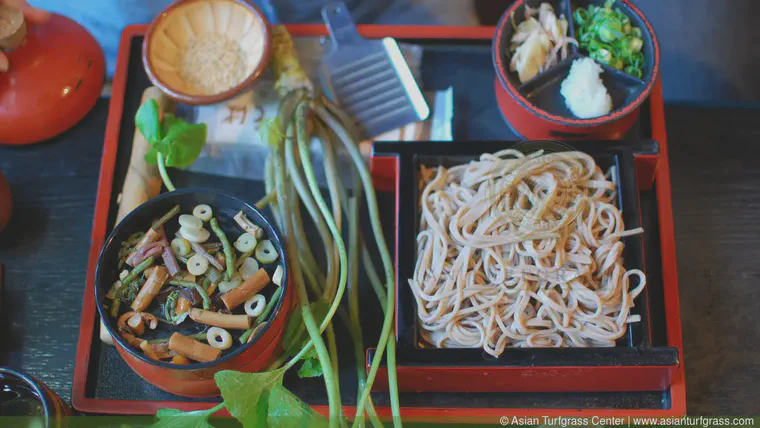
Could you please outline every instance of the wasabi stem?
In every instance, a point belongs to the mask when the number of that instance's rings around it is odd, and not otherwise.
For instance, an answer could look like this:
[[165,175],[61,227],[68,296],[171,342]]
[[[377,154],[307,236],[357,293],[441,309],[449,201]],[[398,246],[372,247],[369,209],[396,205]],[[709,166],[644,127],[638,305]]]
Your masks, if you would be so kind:
[[[285,144],[285,158],[290,178],[315,225],[319,234],[326,252],[327,268],[327,275],[325,279],[322,283],[327,284],[338,279],[335,273],[335,265],[337,261],[335,257],[334,243],[329,230],[326,224],[322,219],[313,197],[307,187],[301,174],[304,169],[298,162],[300,152],[300,148],[296,154],[296,149],[292,140],[288,139]],[[329,297],[326,293],[322,292],[325,298]],[[329,285],[325,285],[323,290],[327,289]]]
[[[372,227],[385,270],[387,295],[387,308],[393,308],[395,297],[395,289],[392,260],[385,241],[379,216],[376,197],[371,178],[362,156],[351,137],[341,123],[336,119],[322,106],[316,106],[315,113],[328,127],[334,131],[349,153],[361,177],[367,198],[366,199]],[[376,354],[367,377],[367,387],[357,405],[357,415],[363,412],[386,347],[388,348],[387,364],[388,370],[388,378],[392,412],[394,417],[394,426],[400,426],[400,404],[398,400],[398,388],[395,363],[395,340],[392,329],[393,319],[391,310],[387,310],[385,316]],[[354,421],[355,427],[358,421]]]
[[337,226],[330,215],[330,211],[325,202],[322,196],[319,188],[311,161],[309,157],[306,124],[306,114],[309,108],[309,104],[305,102],[298,106],[296,113],[297,135],[300,156],[310,190],[319,209],[322,214],[329,229],[338,248],[340,262],[339,266],[340,268],[338,289],[333,302],[323,323],[323,329],[330,321],[336,312],[345,291],[347,279],[347,272],[345,268],[347,265],[347,257],[343,241]]
[[[310,337],[310,341],[302,351],[285,366],[286,370],[290,368],[301,359],[311,346],[315,347],[319,360],[322,364],[324,381],[327,389],[329,408],[329,424],[331,428],[338,427],[341,414],[340,396],[335,373],[330,362],[330,356],[320,334],[325,330],[317,326],[309,305],[309,299],[304,284],[302,273],[297,255],[297,249],[293,239],[294,235],[294,227],[290,216],[281,214],[286,237],[285,242],[288,252],[291,256],[291,263],[290,270],[293,276],[293,283],[296,287],[298,299],[306,329]],[[282,160],[281,147],[276,147],[272,149],[275,162],[275,185],[278,196],[278,204],[282,211],[288,206],[288,202],[285,198],[284,167]],[[328,314],[323,323],[324,328],[330,321],[333,314]]]

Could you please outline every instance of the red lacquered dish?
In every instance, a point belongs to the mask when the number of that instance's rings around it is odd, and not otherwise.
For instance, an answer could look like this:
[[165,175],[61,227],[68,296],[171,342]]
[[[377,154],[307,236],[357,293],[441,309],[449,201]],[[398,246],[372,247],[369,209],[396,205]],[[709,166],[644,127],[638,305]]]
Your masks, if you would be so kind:
[[29,28],[25,41],[18,47],[6,53],[10,63],[9,72],[0,73],[0,144],[18,145],[36,143],[53,137],[71,128],[85,116],[98,100],[105,77],[105,61],[103,52],[96,40],[81,26],[69,18],[53,13],[50,20],[42,25]]
[[[165,391],[188,397],[210,397],[220,395],[213,376],[221,370],[233,370],[251,372],[263,370],[282,353],[282,333],[295,301],[292,287],[288,283],[286,255],[279,236],[267,219],[254,207],[238,199],[210,189],[183,189],[158,196],[139,206],[119,223],[107,239],[99,258],[95,281],[95,294],[99,313],[120,355],[136,373],[152,384]],[[180,205],[182,212],[192,212],[192,207],[203,203],[212,207],[221,227],[229,237],[242,232],[232,219],[241,209],[252,222],[263,229],[266,236],[273,243],[278,255],[277,263],[283,267],[282,292],[263,329],[254,333],[253,339],[241,345],[233,335],[233,345],[216,360],[203,363],[192,362],[184,365],[150,359],[139,350],[130,345],[118,333],[116,319],[110,316],[106,302],[106,294],[119,274],[117,263],[120,244],[136,231],[146,230],[154,220],[176,205]],[[187,335],[192,328],[187,322],[166,328],[161,322],[156,331],[161,331],[160,336],[170,336],[174,331]],[[174,232],[167,223],[166,235],[173,236]]]
[[511,57],[510,44],[516,26],[522,21],[526,6],[537,8],[543,3],[551,3],[558,16],[562,14],[569,21],[568,37],[576,36],[572,15],[576,7],[585,7],[592,5],[602,6],[606,0],[517,0],[509,7],[499,21],[493,38],[492,53],[496,76],[494,87],[498,104],[504,118],[517,134],[529,139],[621,139],[637,120],[640,106],[650,94],[659,74],[660,55],[659,46],[653,27],[640,10],[630,0],[616,0],[613,7],[621,10],[642,33],[644,62],[643,74],[640,79],[605,64],[600,64],[604,70],[601,77],[606,88],[612,99],[613,109],[606,115],[589,119],[576,118],[566,105],[560,90],[561,83],[568,75],[573,61],[587,56],[587,52],[572,45],[568,57],[522,84],[517,75],[509,70]]

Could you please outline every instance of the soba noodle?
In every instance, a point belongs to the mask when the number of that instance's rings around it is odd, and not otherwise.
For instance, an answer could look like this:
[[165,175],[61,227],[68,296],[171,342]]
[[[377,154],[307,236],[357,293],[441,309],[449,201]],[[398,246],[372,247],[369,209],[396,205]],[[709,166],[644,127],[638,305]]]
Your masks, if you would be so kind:
[[[605,175],[590,156],[582,152],[536,153],[527,156],[516,150],[505,150],[492,154],[484,154],[476,161],[450,168],[421,168],[421,215],[414,274],[409,283],[417,302],[418,316],[423,339],[436,347],[480,347],[493,356],[499,356],[506,347],[611,347],[625,334],[627,323],[640,321],[640,316],[630,314],[634,299],[645,288],[645,274],[638,269],[624,270],[622,257],[624,246],[620,238],[644,232],[641,228],[625,231],[620,210],[615,205],[617,187],[613,169]],[[638,285],[629,291],[631,277],[638,277]]]

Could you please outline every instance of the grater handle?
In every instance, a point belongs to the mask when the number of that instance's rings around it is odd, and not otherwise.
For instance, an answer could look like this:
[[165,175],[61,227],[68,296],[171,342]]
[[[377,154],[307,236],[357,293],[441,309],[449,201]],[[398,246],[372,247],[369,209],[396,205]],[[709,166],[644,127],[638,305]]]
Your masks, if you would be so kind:
[[341,45],[346,45],[355,43],[364,39],[360,35],[351,16],[347,6],[344,2],[334,2],[323,7],[322,12],[322,16],[328,29],[333,45],[334,49]]

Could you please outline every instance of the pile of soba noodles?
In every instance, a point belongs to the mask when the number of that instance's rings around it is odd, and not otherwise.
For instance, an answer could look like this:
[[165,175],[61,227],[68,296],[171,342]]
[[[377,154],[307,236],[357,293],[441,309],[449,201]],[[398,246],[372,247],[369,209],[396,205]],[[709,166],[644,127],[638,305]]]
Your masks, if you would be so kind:
[[614,170],[604,173],[590,156],[582,152],[534,153],[527,155],[515,150],[506,150],[491,154],[483,154],[479,160],[449,168],[421,168],[421,217],[417,243],[417,258],[414,273],[409,283],[416,299],[422,339],[436,347],[481,347],[492,356],[499,356],[506,347],[612,347],[625,332],[627,323],[640,321],[640,315],[630,315],[633,301],[645,286],[645,275],[639,270],[626,270],[623,265],[623,237],[643,232],[641,228],[625,231],[620,210],[615,205],[617,187]]

